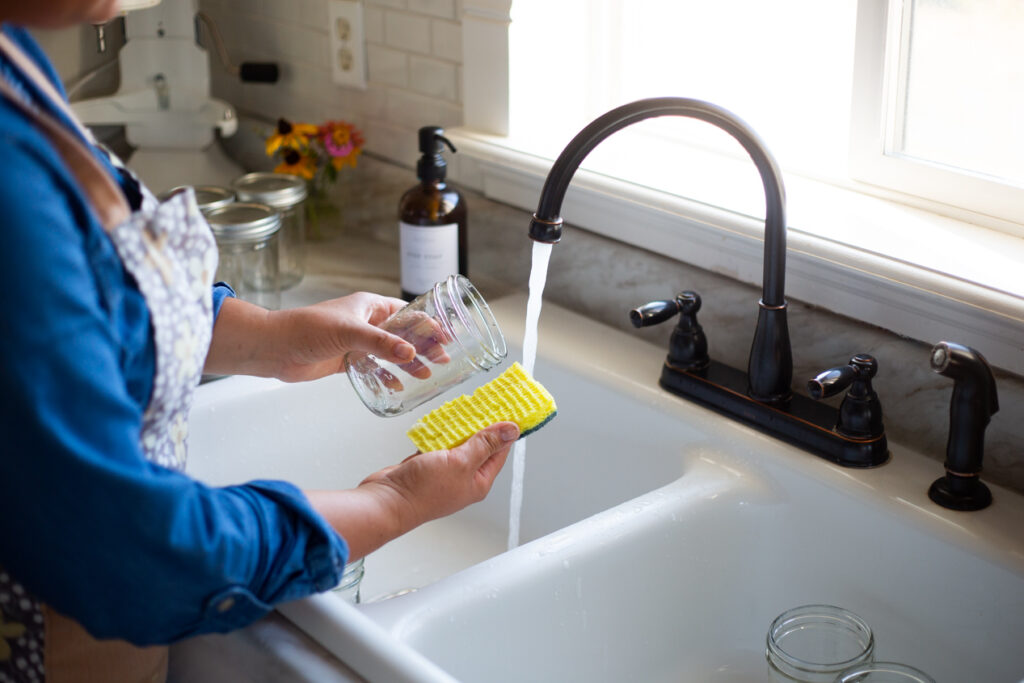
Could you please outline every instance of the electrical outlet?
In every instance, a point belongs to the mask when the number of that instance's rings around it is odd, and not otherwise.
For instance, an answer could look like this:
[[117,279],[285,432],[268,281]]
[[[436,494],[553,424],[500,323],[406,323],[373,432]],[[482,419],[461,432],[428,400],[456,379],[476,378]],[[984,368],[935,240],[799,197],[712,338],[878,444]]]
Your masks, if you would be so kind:
[[329,61],[331,68],[333,82],[339,85],[364,89],[367,87],[366,66],[366,56],[362,2],[354,0],[330,0],[328,7],[329,29]]

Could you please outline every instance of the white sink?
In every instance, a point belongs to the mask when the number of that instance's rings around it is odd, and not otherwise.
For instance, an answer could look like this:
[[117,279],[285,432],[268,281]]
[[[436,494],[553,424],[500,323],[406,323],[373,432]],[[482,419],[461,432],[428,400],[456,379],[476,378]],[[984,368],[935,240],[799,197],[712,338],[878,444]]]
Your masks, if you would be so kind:
[[[355,487],[367,474],[397,462],[416,450],[404,433],[421,414],[458,394],[452,392],[406,416],[379,418],[362,406],[345,376],[341,375],[311,383],[291,384],[238,376],[201,386],[192,412],[188,471],[201,480],[220,485],[260,478],[284,478],[302,487],[322,489]],[[559,401],[559,416],[528,440],[521,537],[525,543],[677,479],[685,471],[685,452],[704,436],[701,427],[685,428],[653,411],[628,418],[638,400],[600,377],[590,377],[541,358],[536,373]],[[486,501],[445,519],[434,521],[391,543],[368,557],[361,595],[368,601],[425,585],[505,551],[507,544],[512,466],[510,460]],[[521,339],[520,299],[496,303],[496,314],[511,342],[508,361],[480,378],[480,384],[494,377],[521,353],[513,339]],[[654,384],[660,351],[646,346],[649,357],[645,375],[651,386],[640,388],[640,397],[659,393]],[[573,496],[565,496],[566,482],[571,482]]]
[[[861,615],[876,632],[878,657],[918,666],[942,681],[1021,681],[1024,672],[1024,497],[994,486],[994,506],[978,513],[944,511],[926,497],[927,486],[942,473],[941,464],[894,444],[892,462],[874,470],[843,469],[662,392],[656,384],[665,351],[545,303],[536,376],[556,395],[560,416],[528,440],[522,546],[505,554],[510,466],[487,501],[445,520],[426,525],[368,557],[363,596],[371,600],[413,587],[416,591],[350,609],[328,595],[282,607],[285,616],[370,680],[440,680],[439,668],[462,681],[764,681],[764,637],[771,619],[788,608],[807,603],[833,603]],[[375,418],[359,404],[344,377],[301,386],[235,378],[203,386],[193,414],[191,472],[216,483],[256,477],[283,477],[309,487],[353,486],[366,474],[410,453],[403,431],[416,418]],[[509,341],[522,339],[523,298],[493,302]],[[408,645],[434,664],[408,657],[402,678],[381,672],[381,659],[404,657]],[[368,624],[382,633],[374,662],[360,657]]]

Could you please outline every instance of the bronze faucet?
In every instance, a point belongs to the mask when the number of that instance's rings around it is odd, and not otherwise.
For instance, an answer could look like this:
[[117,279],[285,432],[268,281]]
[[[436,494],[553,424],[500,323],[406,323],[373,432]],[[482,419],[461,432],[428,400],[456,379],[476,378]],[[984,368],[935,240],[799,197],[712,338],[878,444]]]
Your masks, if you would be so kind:
[[[703,120],[727,132],[743,146],[760,173],[766,202],[762,294],[746,373],[709,359],[704,331],[695,319],[701,300],[694,292],[685,292],[670,300],[653,302],[631,312],[631,319],[637,327],[663,322],[677,314],[681,315],[659,383],[667,390],[697,402],[840,464],[856,467],[876,466],[888,460],[887,442],[882,425],[880,404],[869,383],[878,366],[869,356],[856,356],[849,366],[826,371],[815,380],[821,398],[851,387],[843,406],[839,411],[791,391],[793,364],[784,293],[786,250],[785,190],[777,162],[758,135],[745,122],[721,107],[695,99],[667,97],[640,100],[611,110],[588,125],[563,150],[549,172],[528,233],[534,241],[558,243],[562,230],[561,205],[572,177],[585,157],[609,135],[640,120],[663,116],[678,116]],[[835,376],[827,381],[819,381],[831,372]]]

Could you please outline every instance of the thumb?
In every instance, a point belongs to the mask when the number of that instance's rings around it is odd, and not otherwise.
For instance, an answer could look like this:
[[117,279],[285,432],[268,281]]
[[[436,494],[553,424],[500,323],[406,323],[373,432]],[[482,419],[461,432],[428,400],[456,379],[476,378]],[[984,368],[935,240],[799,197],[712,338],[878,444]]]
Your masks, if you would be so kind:
[[519,436],[520,432],[518,425],[513,422],[501,422],[489,426],[479,431],[462,444],[454,449],[475,469],[479,468],[493,456],[503,450],[507,450]]

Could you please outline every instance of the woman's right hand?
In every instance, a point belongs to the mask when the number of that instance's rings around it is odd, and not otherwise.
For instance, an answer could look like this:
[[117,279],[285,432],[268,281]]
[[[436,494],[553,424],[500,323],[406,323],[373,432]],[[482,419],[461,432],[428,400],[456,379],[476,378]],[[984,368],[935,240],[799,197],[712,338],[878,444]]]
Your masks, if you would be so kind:
[[369,476],[355,489],[334,492],[322,491],[307,492],[311,502],[348,543],[350,552],[349,561],[362,557],[384,544],[428,521],[449,515],[485,498],[506,461],[512,445],[519,436],[519,428],[515,423],[505,422],[492,425],[480,431],[461,445],[448,450],[414,454],[398,464],[383,469]]

